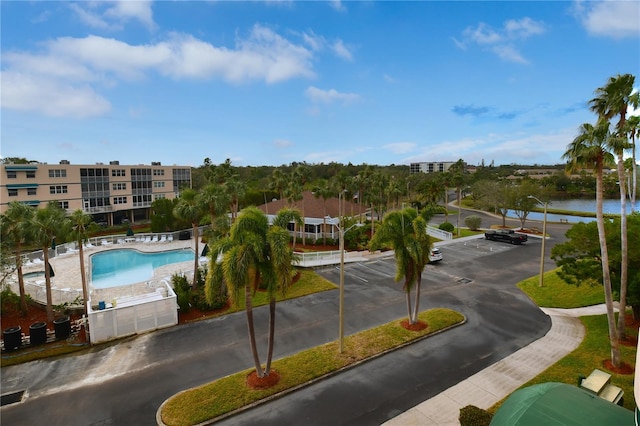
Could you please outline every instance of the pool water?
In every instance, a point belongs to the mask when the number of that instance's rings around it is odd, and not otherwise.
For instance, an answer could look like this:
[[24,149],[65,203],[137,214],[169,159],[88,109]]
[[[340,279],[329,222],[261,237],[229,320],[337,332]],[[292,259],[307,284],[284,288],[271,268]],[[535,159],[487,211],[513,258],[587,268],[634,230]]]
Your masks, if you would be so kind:
[[154,269],[165,265],[187,261],[195,259],[193,249],[184,249],[151,253],[144,253],[131,249],[118,249],[97,253],[91,256],[91,285],[96,288],[107,288],[142,282],[152,278]]

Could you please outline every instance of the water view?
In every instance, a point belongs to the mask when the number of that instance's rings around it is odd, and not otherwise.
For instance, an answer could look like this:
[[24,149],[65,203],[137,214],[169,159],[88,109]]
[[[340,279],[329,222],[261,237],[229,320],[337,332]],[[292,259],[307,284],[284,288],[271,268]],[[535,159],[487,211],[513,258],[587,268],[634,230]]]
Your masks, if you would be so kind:
[[[578,212],[595,213],[596,207],[595,199],[566,199],[562,200],[553,200],[548,203],[548,209],[557,209]],[[547,221],[554,222],[566,221],[570,223],[587,222],[596,221],[595,217],[576,216],[563,214],[555,214],[547,213]],[[606,214],[620,214],[620,199],[608,199],[603,201],[603,212]],[[532,212],[527,216],[527,220],[542,221],[544,218],[544,213]],[[631,214],[631,202],[627,199],[627,212]],[[640,201],[636,201],[635,207],[635,211],[640,211]],[[513,211],[509,211],[508,217],[516,218],[517,217]]]

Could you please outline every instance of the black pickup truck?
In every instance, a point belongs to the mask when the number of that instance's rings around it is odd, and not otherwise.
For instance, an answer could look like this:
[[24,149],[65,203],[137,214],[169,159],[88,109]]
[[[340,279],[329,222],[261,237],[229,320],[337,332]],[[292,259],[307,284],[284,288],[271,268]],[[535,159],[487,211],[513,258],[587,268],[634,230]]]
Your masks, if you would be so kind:
[[519,245],[527,241],[528,239],[527,235],[514,232],[513,230],[507,229],[500,229],[496,230],[489,230],[485,232],[485,239],[490,240],[497,241],[501,241]]

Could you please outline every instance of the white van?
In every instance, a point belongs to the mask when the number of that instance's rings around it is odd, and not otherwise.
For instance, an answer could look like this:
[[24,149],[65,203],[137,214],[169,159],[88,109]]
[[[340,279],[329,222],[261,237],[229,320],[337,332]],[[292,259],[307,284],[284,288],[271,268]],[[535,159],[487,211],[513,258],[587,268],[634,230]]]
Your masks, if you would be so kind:
[[429,259],[430,263],[438,262],[442,260],[443,258],[441,251],[440,252],[439,248],[432,248],[432,249],[429,255]]

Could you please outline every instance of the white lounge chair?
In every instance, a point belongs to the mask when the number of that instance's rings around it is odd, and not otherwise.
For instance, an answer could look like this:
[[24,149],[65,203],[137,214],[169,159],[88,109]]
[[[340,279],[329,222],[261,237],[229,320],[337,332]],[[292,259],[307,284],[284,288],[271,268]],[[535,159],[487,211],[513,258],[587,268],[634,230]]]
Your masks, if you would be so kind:
[[154,243],[158,242],[158,236],[156,235],[154,235],[151,240],[152,243]]
[[167,240],[167,239],[166,235],[162,235],[159,241],[160,242],[166,242]]
[[150,243],[151,241],[151,237],[147,235],[144,240],[143,243]]
[[43,260],[39,258],[36,258],[31,261],[35,264],[41,264],[45,262]]
[[167,240],[167,241],[172,242],[173,240],[173,236],[172,234],[168,235]]

